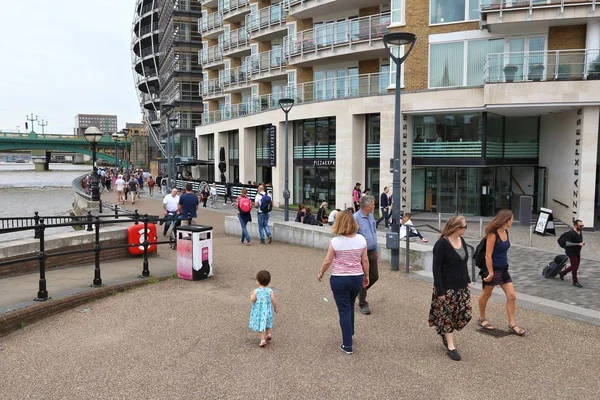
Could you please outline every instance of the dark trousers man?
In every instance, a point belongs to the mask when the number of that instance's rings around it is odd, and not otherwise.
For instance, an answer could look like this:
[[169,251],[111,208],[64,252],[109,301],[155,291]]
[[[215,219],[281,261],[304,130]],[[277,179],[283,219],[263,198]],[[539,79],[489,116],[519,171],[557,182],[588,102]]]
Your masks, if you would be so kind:
[[579,267],[580,261],[580,256],[574,255],[568,255],[568,257],[570,261],[570,266],[559,274],[562,280],[566,274],[570,272],[572,273],[572,278],[573,284],[579,283],[578,282],[577,272]]
[[385,223],[385,228],[387,229],[389,226],[389,220],[388,209],[386,206],[385,208],[381,208],[381,218],[379,218],[376,222],[376,227],[378,227],[379,223],[383,220]]
[[366,288],[362,288],[359,294],[359,307],[362,313],[367,315],[371,313],[366,300],[367,292],[373,285],[378,279],[378,265],[377,261],[378,259],[378,255],[376,250],[368,250],[369,270],[369,284]]

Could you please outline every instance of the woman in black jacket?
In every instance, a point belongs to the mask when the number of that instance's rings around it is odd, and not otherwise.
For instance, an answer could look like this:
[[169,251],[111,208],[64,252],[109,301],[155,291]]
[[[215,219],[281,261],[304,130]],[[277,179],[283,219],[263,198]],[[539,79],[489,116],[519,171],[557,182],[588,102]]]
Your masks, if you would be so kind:
[[472,313],[470,290],[470,279],[467,265],[468,253],[465,241],[462,237],[466,231],[467,225],[463,216],[453,216],[447,221],[440,238],[436,243],[433,250],[433,264],[434,286],[428,324],[435,327],[438,334],[442,336],[443,342],[451,359],[457,361],[461,359],[454,342],[453,331],[459,331],[466,326],[471,319]]

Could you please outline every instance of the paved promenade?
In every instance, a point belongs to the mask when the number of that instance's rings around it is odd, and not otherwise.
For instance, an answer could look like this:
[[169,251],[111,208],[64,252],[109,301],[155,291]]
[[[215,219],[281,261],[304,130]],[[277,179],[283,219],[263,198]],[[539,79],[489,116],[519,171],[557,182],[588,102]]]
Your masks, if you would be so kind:
[[[526,309],[518,309],[518,320],[528,331],[528,336],[500,335],[493,337],[479,331],[474,320],[457,337],[457,346],[464,360],[456,364],[447,357],[441,342],[427,323],[432,284],[417,275],[390,271],[387,263],[380,264],[380,279],[368,294],[373,315],[356,315],[355,354],[348,356],[338,350],[341,338],[335,306],[328,283],[316,281],[316,273],[325,255],[323,251],[281,244],[242,246],[237,238],[224,235],[223,212],[201,211],[199,222],[215,226],[215,277],[202,281],[170,280],[109,297],[46,319],[0,339],[0,390],[3,398],[38,399],[242,399],[257,397],[271,399],[337,399],[354,398],[377,399],[469,399],[473,398],[538,399],[596,399],[599,390],[597,361],[600,354],[600,328]],[[274,342],[261,350],[254,334],[247,329],[250,306],[249,293],[255,287],[254,274],[262,268],[270,270],[280,310],[275,319]],[[491,300],[488,315],[500,330],[507,330],[503,302]],[[138,205],[141,212],[158,213],[161,204],[143,199]],[[160,256],[173,259],[174,253],[160,248]]]

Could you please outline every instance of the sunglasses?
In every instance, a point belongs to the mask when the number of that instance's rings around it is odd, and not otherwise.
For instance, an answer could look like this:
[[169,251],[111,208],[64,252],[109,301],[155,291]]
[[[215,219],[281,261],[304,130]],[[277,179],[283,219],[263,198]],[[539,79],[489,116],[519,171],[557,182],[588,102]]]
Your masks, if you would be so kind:
[[465,226],[458,227],[461,229],[467,229],[467,225],[463,225]]

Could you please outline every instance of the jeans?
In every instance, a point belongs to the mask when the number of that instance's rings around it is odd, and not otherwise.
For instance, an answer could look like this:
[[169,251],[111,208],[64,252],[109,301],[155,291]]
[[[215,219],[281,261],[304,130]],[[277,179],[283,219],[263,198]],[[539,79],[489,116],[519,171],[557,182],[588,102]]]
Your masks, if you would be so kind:
[[241,241],[243,244],[245,238],[247,242],[248,243],[252,242],[250,236],[246,227],[247,223],[247,222],[242,216],[238,214],[238,216],[241,226],[242,230]]
[[352,276],[354,275],[344,276],[332,275],[330,279],[330,283],[334,298],[338,309],[340,326],[342,331],[343,345],[346,348],[352,348],[352,337],[354,333],[354,306],[356,298],[361,290],[364,277],[364,275]]
[[373,285],[378,279],[378,262],[377,264],[378,259],[376,257],[378,253],[374,250],[368,251],[369,269],[369,285],[365,288],[361,288],[359,296],[359,307],[363,307],[369,303],[366,300],[367,292],[369,288],[373,286]]
[[258,226],[260,238],[261,243],[262,241],[263,243],[265,239],[264,234],[266,233],[267,237],[270,237],[271,235],[270,229],[268,225],[270,215],[268,213],[266,214],[262,212],[258,213]]
[[580,261],[580,256],[574,255],[569,255],[568,257],[570,261],[570,266],[560,273],[560,275],[564,277],[568,272],[572,272],[572,279],[573,283],[578,283],[578,281],[577,272],[579,267]]
[[411,230],[410,232],[409,230],[409,238],[412,237],[419,237],[422,241],[423,239],[422,233],[421,235],[420,232],[417,231],[416,233]]
[[216,208],[217,195],[211,195],[210,198],[210,207]]
[[385,208],[381,208],[382,217],[377,220],[376,223],[376,225],[377,227],[382,220],[385,222],[385,228],[388,228],[389,226],[389,220],[388,209],[387,207]]

